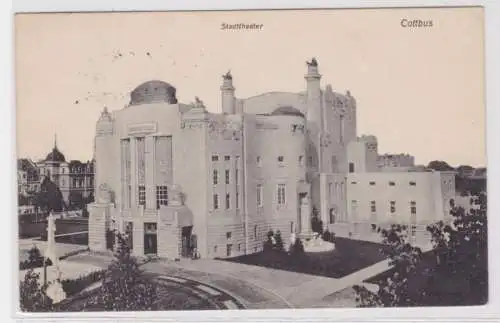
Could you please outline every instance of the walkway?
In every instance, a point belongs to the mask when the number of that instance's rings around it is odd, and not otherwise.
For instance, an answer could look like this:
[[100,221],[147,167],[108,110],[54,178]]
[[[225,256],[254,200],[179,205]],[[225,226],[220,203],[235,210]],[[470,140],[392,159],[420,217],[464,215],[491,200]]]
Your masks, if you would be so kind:
[[314,304],[321,304],[325,307],[332,306],[330,295],[362,282],[371,277],[389,269],[388,261],[382,261],[352,274],[339,279],[317,276],[236,263],[206,259],[192,261],[186,260],[176,263],[162,261],[145,265],[148,271],[168,273],[182,277],[187,277],[220,287],[240,297],[248,308],[275,308],[294,307],[299,308],[310,307]]
[[[179,279],[197,283],[229,295],[238,301],[243,307],[251,309],[306,308],[315,307],[337,307],[341,304],[353,304],[352,285],[361,284],[364,280],[390,269],[387,259],[339,279],[311,275],[236,263],[209,259],[201,259],[199,260],[183,260],[177,262],[162,260],[147,263],[142,266],[147,272],[159,275],[172,280]],[[84,253],[69,258],[67,260],[94,267],[105,268],[111,260],[109,256]]]

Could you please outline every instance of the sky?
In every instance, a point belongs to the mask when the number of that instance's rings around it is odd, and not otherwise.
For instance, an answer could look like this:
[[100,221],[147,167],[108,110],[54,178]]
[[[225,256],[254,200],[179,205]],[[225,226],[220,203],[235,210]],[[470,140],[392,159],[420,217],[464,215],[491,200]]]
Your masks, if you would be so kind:
[[[176,87],[179,102],[190,103],[198,95],[210,111],[219,112],[221,75],[231,69],[237,97],[244,98],[270,91],[300,92],[305,89],[306,60],[316,56],[322,76],[322,88],[330,83],[335,91],[343,93],[348,89],[357,101],[358,135],[367,134],[377,135],[380,153],[408,153],[414,156],[417,164],[426,164],[432,160],[444,160],[453,165],[486,166],[483,12],[481,8],[436,8],[432,9],[366,9],[212,12],[100,13],[18,14],[15,19],[17,151],[19,157],[42,158],[52,149],[56,133],[58,147],[68,159],[91,160],[96,122],[104,106],[111,110],[121,109],[128,103],[130,91],[143,82],[155,79],[166,81]],[[264,24],[260,31],[239,30],[221,31],[221,23],[249,23]],[[433,26],[425,28],[401,27],[401,19],[433,20]]]

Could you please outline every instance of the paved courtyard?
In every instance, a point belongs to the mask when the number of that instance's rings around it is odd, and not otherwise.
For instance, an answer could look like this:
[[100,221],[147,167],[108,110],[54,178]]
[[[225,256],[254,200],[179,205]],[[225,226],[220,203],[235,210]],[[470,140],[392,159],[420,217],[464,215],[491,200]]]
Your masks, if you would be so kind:
[[[224,261],[208,259],[182,260],[178,262],[163,260],[159,260],[147,263],[142,266],[147,272],[175,279],[194,281],[228,294],[248,309],[309,308],[355,306],[352,286],[361,283],[365,280],[389,269],[388,261],[382,261],[339,279],[306,274]],[[81,265],[97,268],[106,268],[112,258],[108,256],[83,253],[71,257],[67,260]]]

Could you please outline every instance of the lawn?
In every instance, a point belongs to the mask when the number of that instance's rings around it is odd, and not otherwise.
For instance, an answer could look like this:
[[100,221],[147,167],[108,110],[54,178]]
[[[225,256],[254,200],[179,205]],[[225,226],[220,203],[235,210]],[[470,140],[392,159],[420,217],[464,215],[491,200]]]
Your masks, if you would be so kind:
[[228,261],[271,268],[314,275],[336,278],[341,278],[352,273],[385,259],[381,251],[388,247],[380,244],[364,241],[354,240],[343,238],[336,238],[336,249],[332,251],[319,253],[307,253],[299,257],[290,256],[285,252],[261,252],[253,254],[231,258],[219,259],[223,261]]

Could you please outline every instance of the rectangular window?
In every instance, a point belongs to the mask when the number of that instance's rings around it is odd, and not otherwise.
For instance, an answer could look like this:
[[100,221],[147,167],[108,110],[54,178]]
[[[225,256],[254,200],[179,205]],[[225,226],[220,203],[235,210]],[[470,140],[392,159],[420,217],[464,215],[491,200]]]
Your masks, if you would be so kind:
[[229,161],[230,160],[230,156],[229,155],[225,155],[224,158],[225,161]]
[[212,155],[212,162],[217,162],[219,159],[218,155]]
[[145,186],[143,185],[139,185],[138,188],[138,205],[145,205],[146,203],[146,193]]
[[299,161],[299,166],[303,167],[304,165],[304,156],[300,155],[302,156],[299,156],[298,163]]
[[127,205],[130,209],[132,202],[132,192],[131,185],[128,185],[128,196],[127,194],[128,199],[127,201]]
[[227,193],[225,199],[225,204],[226,210],[230,209],[230,195],[231,194]]
[[218,183],[218,172],[217,170],[213,170],[213,185],[217,185]]
[[395,182],[391,182],[393,181],[389,182],[389,186],[395,186]]
[[332,183],[329,183],[328,186],[328,196],[331,197],[332,195]]
[[292,220],[290,223],[290,232],[293,233],[294,231],[294,223]]
[[217,194],[214,194],[213,197],[213,209],[215,210],[219,209],[219,198]]
[[408,183],[410,184],[408,185],[412,186],[416,186],[416,182],[412,181]]
[[226,239],[229,240],[232,238],[232,232],[226,232]]
[[229,170],[225,170],[225,183],[228,184],[229,184],[230,180],[230,172]]
[[239,170],[237,167],[235,170],[235,184],[238,185],[239,183]]
[[257,227],[258,229],[257,225],[254,225],[254,239],[257,239]]
[[282,156],[278,156],[278,162],[282,163],[284,161],[284,157]]
[[231,257],[232,253],[232,244],[227,244],[226,256],[229,257]]
[[238,245],[238,251],[241,252],[242,246],[242,245],[240,242]]
[[390,213],[393,214],[396,212],[396,202],[394,201],[390,201]]
[[416,203],[415,201],[411,201],[410,203],[410,207],[411,215],[416,215]]
[[370,209],[372,213],[375,213],[376,211],[376,201],[371,201],[370,204]]
[[354,163],[350,162],[349,165],[349,173],[354,173],[355,171],[355,167]]
[[258,167],[261,167],[262,165],[262,161],[260,156],[257,156],[256,159],[256,163]]
[[262,184],[257,184],[257,189],[256,193],[257,205],[258,207],[262,207],[263,203],[262,199],[263,195],[263,188]]
[[351,182],[351,184],[358,184],[356,183],[358,182],[355,181]]
[[167,186],[156,186],[156,197],[157,209],[160,209],[161,205],[163,205],[167,206],[168,204],[168,191]]
[[284,184],[278,184],[277,193],[278,205],[285,205],[286,201],[286,185]]
[[374,186],[377,184],[373,181],[372,181],[370,182],[369,183],[370,186]]
[[239,195],[238,186],[236,189],[236,202],[235,200],[236,205],[236,209],[239,209]]
[[313,158],[314,157],[310,156],[308,158],[308,167],[313,167]]
[[130,249],[133,249],[133,222],[127,222],[126,229],[126,233]]

